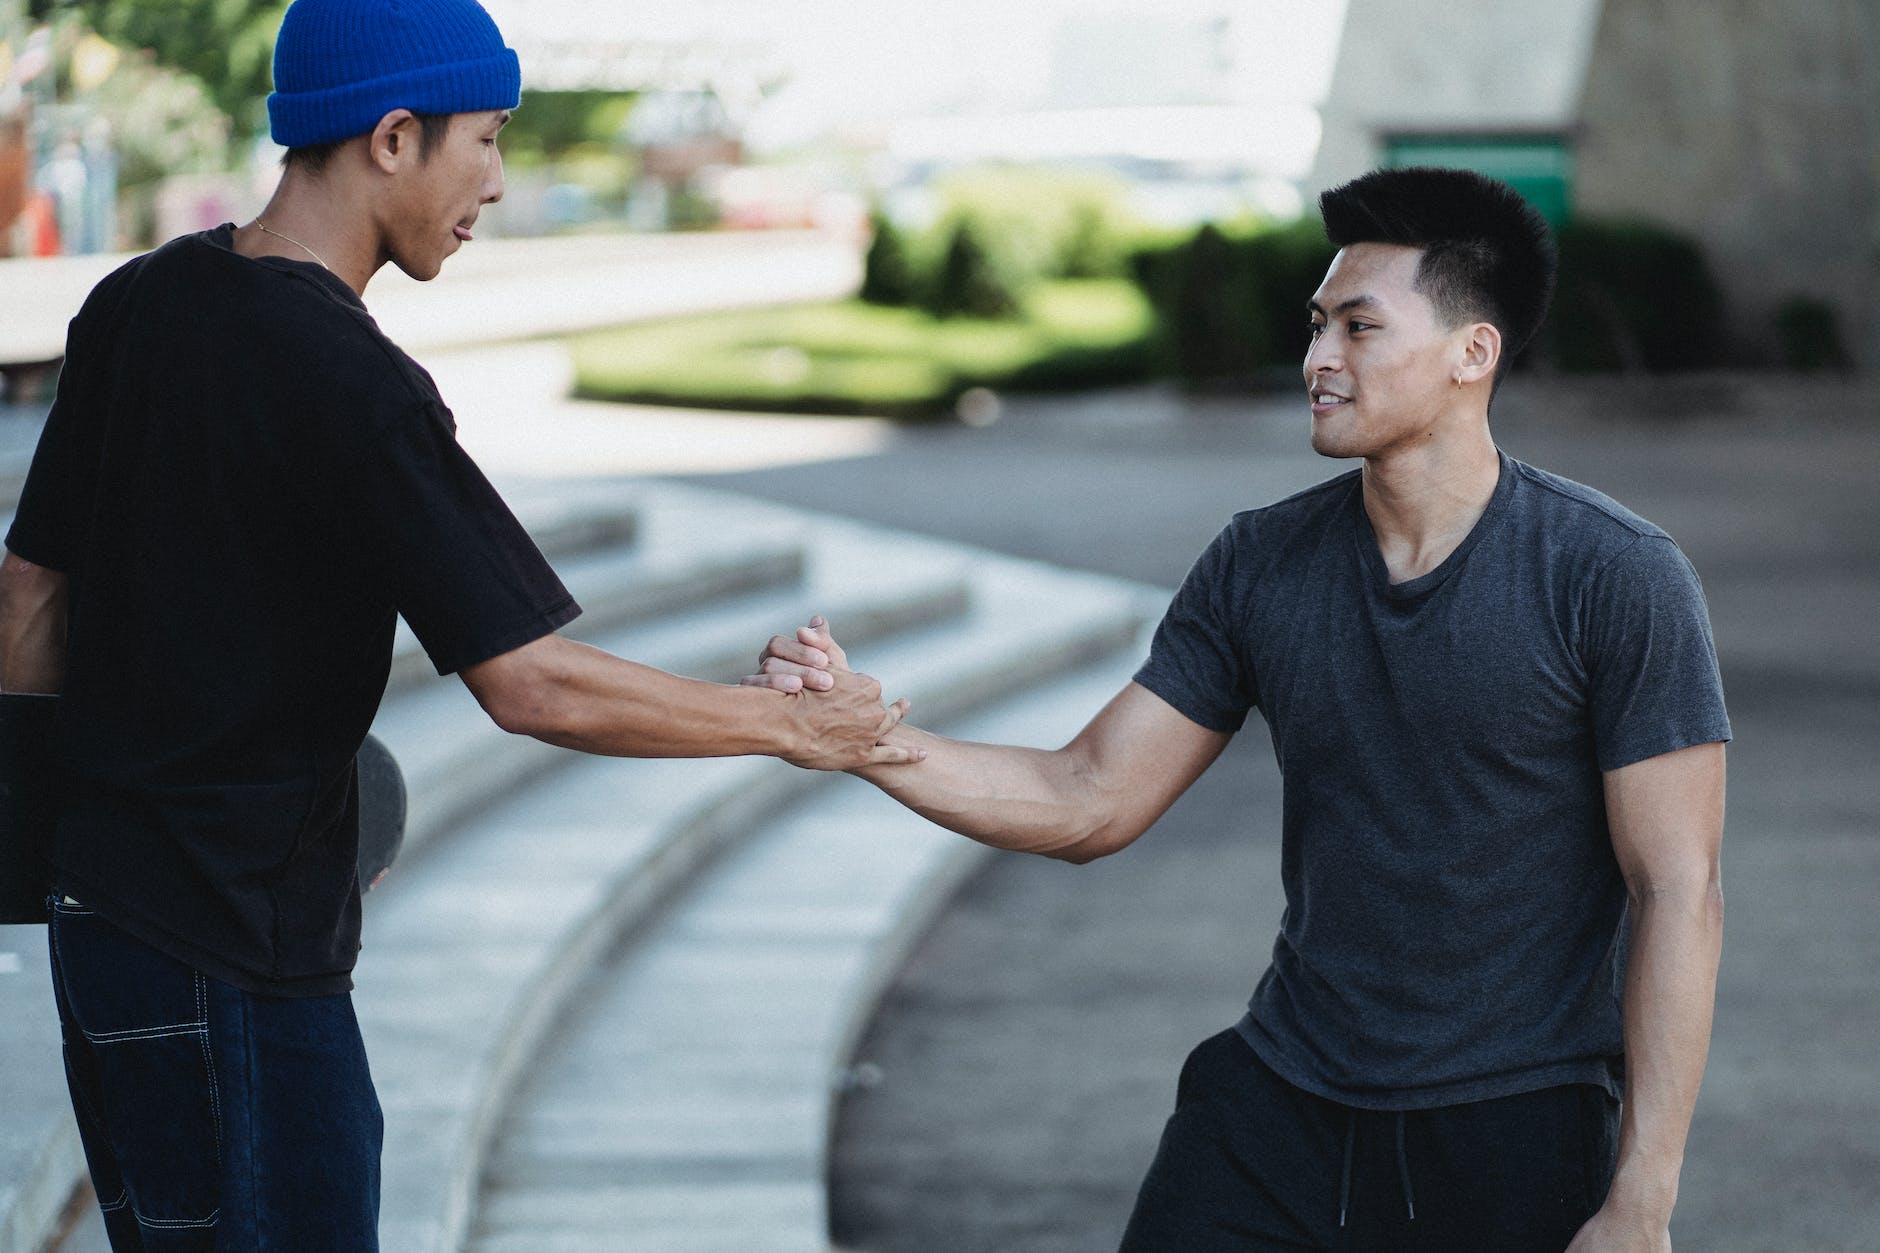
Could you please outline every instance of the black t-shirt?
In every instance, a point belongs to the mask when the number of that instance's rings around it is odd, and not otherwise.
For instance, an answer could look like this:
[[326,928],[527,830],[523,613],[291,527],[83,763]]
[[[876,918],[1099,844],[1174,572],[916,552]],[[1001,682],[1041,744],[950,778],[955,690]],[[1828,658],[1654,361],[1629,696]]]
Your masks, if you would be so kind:
[[1233,732],[1256,706],[1267,720],[1283,782],[1282,875],[1287,905],[1271,961],[1238,1027],[1266,1063],[1296,1086],[1356,1107],[1406,1110],[1482,1100],[1573,1081],[1619,1089],[1626,894],[1607,828],[1602,771],[1731,735],[1704,598],[1692,566],[1664,532],[1599,492],[1504,457],[1494,495],[1470,535],[1432,572],[1393,585],[1364,508],[1356,471],[1266,508],[1237,515],[1197,562],[1167,613],[1137,680],[1202,727]]
[[380,332],[353,291],[319,265],[235,254],[229,226],[176,240],[118,270],[95,289],[70,327],[65,369],[6,543],[19,556],[68,575],[72,601],[58,747],[70,781],[54,851],[59,886],[137,936],[213,976],[263,994],[315,995],[347,990],[360,939],[355,753],[373,719],[388,674],[396,616],[402,612],[441,674],[456,671],[551,633],[580,611],[519,523],[455,439],[455,424],[429,376]]

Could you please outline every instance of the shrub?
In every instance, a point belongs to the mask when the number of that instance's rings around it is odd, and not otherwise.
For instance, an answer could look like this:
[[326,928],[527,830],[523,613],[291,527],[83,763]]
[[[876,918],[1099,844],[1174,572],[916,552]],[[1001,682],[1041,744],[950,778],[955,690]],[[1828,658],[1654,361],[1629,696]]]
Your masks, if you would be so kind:
[[1019,306],[1017,294],[994,260],[973,221],[968,217],[956,223],[922,303],[925,310],[939,318],[963,317],[1000,318],[1015,315]]
[[1572,371],[1644,370],[1663,371],[1698,369],[1720,364],[1725,358],[1724,304],[1699,247],[1692,239],[1652,222],[1578,220],[1559,231],[1560,267],[1554,306],[1541,340],[1561,369]]
[[860,298],[867,303],[889,306],[904,306],[913,303],[917,288],[916,275],[904,235],[884,213],[877,209],[871,216],[872,237],[864,262],[864,272]]
[[1140,229],[1129,209],[1129,186],[1114,175],[1085,171],[1005,166],[970,169],[947,175],[935,187],[942,222],[970,219],[995,250],[1002,271],[1017,290],[1041,279],[1119,277],[1126,275],[1128,251]]
[[1825,369],[1848,369],[1853,364],[1840,335],[1836,310],[1824,300],[1796,295],[1784,301],[1774,312],[1773,323],[1781,361],[1787,368],[1804,372]]
[[1158,346],[1162,367],[1193,387],[1245,383],[1265,372],[1298,365],[1308,340],[1305,305],[1335,253],[1315,220],[1304,219],[1278,226],[1258,224],[1228,228],[1208,223],[1186,238],[1164,239],[1140,248],[1132,258],[1132,273],[1159,314]]

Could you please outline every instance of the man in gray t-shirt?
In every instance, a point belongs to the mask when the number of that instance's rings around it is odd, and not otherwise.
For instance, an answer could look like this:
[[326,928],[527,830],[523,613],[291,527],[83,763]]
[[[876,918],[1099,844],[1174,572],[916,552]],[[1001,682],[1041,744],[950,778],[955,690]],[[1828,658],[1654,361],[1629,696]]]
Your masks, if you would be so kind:
[[[1702,592],[1690,565],[1665,533],[1600,493],[1511,460],[1496,449],[1486,420],[1493,390],[1546,313],[1555,259],[1547,226],[1506,186],[1458,170],[1377,171],[1321,197],[1328,237],[1341,249],[1309,306],[1315,337],[1305,363],[1316,452],[1363,461],[1360,469],[1230,522],[1183,583],[1134,682],[1057,752],[956,742],[903,727],[894,737],[927,750],[923,762],[856,772],[931,819],[994,846],[1084,862],[1129,844],[1207,767],[1254,708],[1267,720],[1284,782],[1282,874],[1287,906],[1271,963],[1239,1024],[1196,1048],[1122,1246],[1129,1253],[1272,1249],[1667,1250],[1682,1153],[1707,1050],[1721,932],[1719,873],[1727,720]],[[772,642],[759,682],[814,682],[846,661],[822,623]]]

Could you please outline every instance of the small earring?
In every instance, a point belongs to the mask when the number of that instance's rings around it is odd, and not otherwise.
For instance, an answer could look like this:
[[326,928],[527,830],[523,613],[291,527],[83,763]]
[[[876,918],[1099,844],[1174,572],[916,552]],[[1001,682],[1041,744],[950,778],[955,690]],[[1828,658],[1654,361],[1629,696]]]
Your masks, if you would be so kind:
[[1455,386],[1459,390],[1462,385],[1462,380],[1459,374],[1454,377]]

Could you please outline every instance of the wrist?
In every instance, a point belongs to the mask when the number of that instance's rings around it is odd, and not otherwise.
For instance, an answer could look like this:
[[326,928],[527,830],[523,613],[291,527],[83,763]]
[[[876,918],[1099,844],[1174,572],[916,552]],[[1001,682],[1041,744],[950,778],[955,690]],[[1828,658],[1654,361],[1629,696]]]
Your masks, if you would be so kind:
[[1632,1216],[1642,1222],[1658,1226],[1667,1225],[1675,1205],[1678,1191],[1678,1167],[1636,1161],[1621,1164],[1614,1177],[1606,1202],[1607,1207]]

